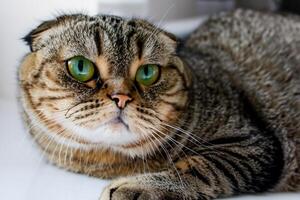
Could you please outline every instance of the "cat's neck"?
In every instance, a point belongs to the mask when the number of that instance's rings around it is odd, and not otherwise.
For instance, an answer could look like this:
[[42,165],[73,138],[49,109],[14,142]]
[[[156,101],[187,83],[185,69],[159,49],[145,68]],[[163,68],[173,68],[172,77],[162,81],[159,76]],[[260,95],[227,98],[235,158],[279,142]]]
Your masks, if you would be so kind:
[[44,154],[50,162],[60,167],[74,172],[81,173],[90,174],[88,175],[104,178],[113,178],[119,176],[126,176],[135,174],[139,173],[152,172],[164,168],[163,163],[165,162],[161,162],[158,157],[154,158],[151,158],[151,162],[145,162],[145,160],[141,158],[136,157],[134,158],[112,150],[108,149],[88,149],[78,148],[72,147],[66,144],[58,143],[57,141],[45,138],[45,133],[41,135],[41,131],[36,128],[30,129],[30,133],[36,141],[44,153]]

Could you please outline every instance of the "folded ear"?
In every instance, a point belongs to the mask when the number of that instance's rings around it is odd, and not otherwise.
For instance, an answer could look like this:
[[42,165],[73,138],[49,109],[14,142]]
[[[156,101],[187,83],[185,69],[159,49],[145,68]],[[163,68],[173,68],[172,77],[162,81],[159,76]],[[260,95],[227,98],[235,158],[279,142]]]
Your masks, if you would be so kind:
[[42,23],[36,28],[33,30],[22,39],[29,45],[31,51],[33,52],[37,50],[37,44],[40,39],[41,39],[41,35],[45,32],[53,27],[58,23],[57,19],[53,20],[46,21]]

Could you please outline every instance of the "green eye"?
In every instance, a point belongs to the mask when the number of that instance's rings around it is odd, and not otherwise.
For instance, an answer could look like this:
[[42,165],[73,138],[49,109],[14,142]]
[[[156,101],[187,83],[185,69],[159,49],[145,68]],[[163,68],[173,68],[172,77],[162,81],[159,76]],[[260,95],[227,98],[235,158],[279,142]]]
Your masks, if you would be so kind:
[[156,82],[158,80],[160,71],[158,65],[152,64],[146,64],[148,65],[143,65],[138,68],[136,75],[136,81],[141,84],[147,86],[149,86]]
[[77,80],[81,82],[85,82],[89,80],[94,76],[95,70],[93,63],[87,59],[82,56],[75,56],[67,61],[68,71],[69,69],[70,74]]

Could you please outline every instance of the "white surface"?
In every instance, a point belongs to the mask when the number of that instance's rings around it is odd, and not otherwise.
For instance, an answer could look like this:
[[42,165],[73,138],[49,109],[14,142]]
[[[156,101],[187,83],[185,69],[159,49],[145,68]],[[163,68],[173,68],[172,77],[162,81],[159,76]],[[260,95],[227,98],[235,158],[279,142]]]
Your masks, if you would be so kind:
[[[110,182],[82,175],[69,172],[51,165],[44,159],[42,154],[26,132],[22,125],[15,101],[8,101],[0,98],[0,125],[1,129],[0,136],[0,199],[3,200],[85,200],[97,200],[102,190],[102,189]],[[272,194],[274,195],[252,196],[247,196],[240,198],[234,198],[232,199],[245,200],[257,199],[260,200],[300,200],[300,194]]]

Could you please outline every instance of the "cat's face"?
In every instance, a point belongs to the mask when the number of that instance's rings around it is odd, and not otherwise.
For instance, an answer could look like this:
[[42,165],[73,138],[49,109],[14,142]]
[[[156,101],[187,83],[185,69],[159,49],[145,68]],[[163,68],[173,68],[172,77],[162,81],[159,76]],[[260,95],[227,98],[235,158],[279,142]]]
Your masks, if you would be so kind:
[[21,66],[19,75],[21,88],[21,98],[25,112],[29,119],[30,126],[37,127],[45,134],[60,143],[70,144],[82,148],[109,148],[133,155],[138,155],[149,153],[176,131],[169,126],[181,124],[180,117],[187,105],[189,92],[190,80],[188,72],[182,62],[175,54],[176,40],[169,34],[142,20],[127,20],[112,16],[101,16],[91,17],[80,15],[71,16],[65,16],[44,23],[34,30],[25,38],[31,48],[32,52],[26,56]]

